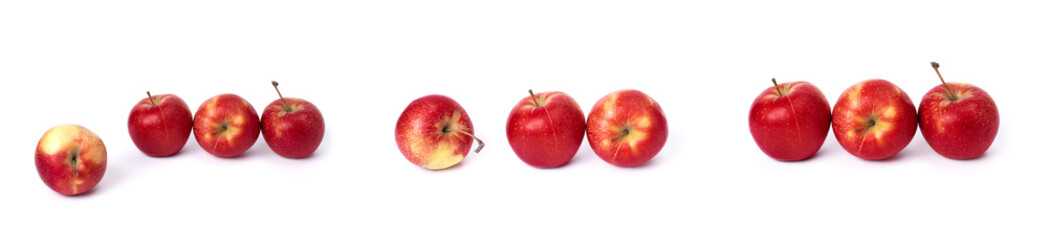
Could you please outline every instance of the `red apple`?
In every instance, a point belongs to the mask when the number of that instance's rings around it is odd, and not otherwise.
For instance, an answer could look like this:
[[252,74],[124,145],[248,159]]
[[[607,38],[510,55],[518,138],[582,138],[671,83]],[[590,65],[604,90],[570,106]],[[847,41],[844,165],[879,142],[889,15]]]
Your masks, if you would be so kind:
[[827,99],[819,89],[810,83],[804,81],[787,83],[780,85],[772,78],[774,86],[766,89],[756,98],[751,106],[749,118],[750,131],[755,141],[761,150],[770,157],[782,161],[796,161],[806,159],[814,155],[822,146],[829,132],[831,113],[830,107]]
[[39,141],[36,150],[35,161],[38,172],[44,183],[54,191],[67,196],[77,195],[86,192],[96,186],[101,180],[106,171],[107,163],[107,152],[104,144],[98,136],[86,128],[78,125],[62,125],[49,129]]
[[521,99],[511,112],[507,121],[506,132],[509,144],[519,158],[527,164],[537,168],[553,168],[561,166],[569,162],[576,154],[584,137],[586,128],[585,118],[580,107],[573,98],[561,92],[547,92],[536,94],[529,90],[531,96]]
[[260,127],[259,117],[252,105],[239,96],[232,94],[221,94],[205,101],[198,109],[194,117],[194,135],[199,145],[210,154],[220,157],[235,157],[247,151],[256,141],[259,135]]
[[[288,158],[304,158],[310,156],[319,146],[323,138],[325,131],[324,119],[317,107],[308,101],[297,98],[284,98],[277,88],[279,99],[275,100],[268,105],[263,112],[261,121],[263,138],[271,149],[279,155]],[[278,86],[277,81],[272,81],[274,88]]]
[[132,140],[138,149],[147,155],[157,157],[170,156],[176,154],[185,146],[193,127],[193,117],[188,106],[182,99],[175,95],[167,94],[153,96],[147,91],[147,98],[142,99],[132,109],[128,119],[128,130]]
[[881,160],[889,158],[897,154],[909,144],[916,132],[917,126],[917,116],[915,107],[908,95],[895,85],[888,81],[879,79],[872,79],[855,84],[844,91],[835,105],[832,114],[832,129],[838,141],[845,150],[857,157],[869,160]]
[[997,107],[993,99],[982,89],[972,85],[963,83],[946,83],[939,72],[937,63],[931,62],[943,85],[936,86],[924,95],[920,103],[918,114],[920,120],[919,124],[922,134],[931,148],[944,157],[955,159],[971,159],[980,156],[990,147],[996,136],[999,126],[999,115]]
[[397,122],[395,133],[395,139],[402,154],[412,163],[423,168],[431,170],[440,170],[454,166],[461,162],[468,153],[474,139],[479,145],[475,152],[479,153],[484,146],[483,142],[474,135],[472,122],[464,109],[455,101],[447,96],[439,95],[428,95],[412,101],[402,113]]
[[597,156],[611,164],[622,167],[631,167],[640,165],[649,161],[660,151],[665,144],[668,136],[668,130],[667,121],[659,104],[643,92],[636,90],[620,90],[606,95],[596,102],[589,114],[587,120],[587,139]]

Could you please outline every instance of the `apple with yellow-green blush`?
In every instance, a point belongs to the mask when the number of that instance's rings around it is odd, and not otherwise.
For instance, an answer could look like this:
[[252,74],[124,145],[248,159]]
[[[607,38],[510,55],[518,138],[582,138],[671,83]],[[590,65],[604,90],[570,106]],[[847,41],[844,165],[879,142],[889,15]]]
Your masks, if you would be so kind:
[[917,131],[917,117],[916,108],[907,94],[894,84],[882,79],[872,79],[857,83],[844,91],[840,96],[833,109],[831,123],[834,134],[840,145],[849,153],[862,159],[871,160],[882,160],[890,158],[903,150],[911,141]]
[[54,191],[60,194],[70,196],[84,193],[95,187],[101,180],[106,172],[107,164],[107,153],[105,145],[99,137],[88,129],[78,125],[60,125],[46,131],[39,141],[36,149],[35,160],[38,173],[45,184]]
[[260,119],[254,107],[243,98],[234,94],[221,94],[205,101],[198,109],[194,117],[193,132],[198,143],[206,152],[219,157],[234,157],[244,153],[255,143],[260,134]]
[[474,140],[478,142],[479,147],[474,151],[479,153],[484,146],[483,142],[474,135],[473,125],[469,116],[459,103],[447,96],[434,94],[425,96],[412,101],[405,109],[400,116],[395,127],[395,140],[402,154],[412,163],[420,167],[431,170],[440,170],[449,168],[459,164],[468,154]]
[[668,136],[668,127],[667,120],[660,105],[653,99],[639,90],[626,89],[613,92],[599,99],[590,111],[587,120],[587,139],[596,155],[605,161],[613,165],[623,167],[632,167],[642,165],[656,156],[666,143]]

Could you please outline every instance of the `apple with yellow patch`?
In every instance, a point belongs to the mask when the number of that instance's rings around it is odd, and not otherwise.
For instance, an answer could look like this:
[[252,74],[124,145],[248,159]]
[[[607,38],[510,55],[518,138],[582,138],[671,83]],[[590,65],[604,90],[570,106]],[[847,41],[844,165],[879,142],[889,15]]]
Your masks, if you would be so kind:
[[925,94],[920,102],[918,114],[920,119],[919,123],[922,134],[931,148],[942,156],[953,159],[971,159],[979,156],[986,152],[993,142],[997,134],[999,126],[999,114],[997,106],[989,94],[982,89],[966,83],[947,83],[938,72],[939,63],[931,62],[943,85],[936,86]]
[[779,84],[772,78],[773,86],[766,89],[755,99],[751,106],[749,121],[750,132],[758,146],[765,154],[774,159],[782,161],[797,161],[807,159],[819,151],[828,135],[831,116],[831,111],[828,101],[821,91],[811,83],[802,81]]
[[460,163],[469,152],[473,140],[478,141],[478,148],[474,151],[479,153],[484,146],[483,142],[475,136],[472,123],[465,110],[455,101],[449,97],[435,94],[425,96],[412,101],[401,114],[397,122],[395,130],[395,140],[402,154],[412,163],[420,167],[431,170],[440,170],[449,168]]
[[832,128],[835,136],[842,147],[851,154],[862,159],[873,160],[882,160],[887,159],[897,154],[909,144],[917,130],[917,115],[915,107],[908,95],[891,82],[880,79],[873,79],[860,82],[850,87],[843,92],[834,107],[832,114]]
[[260,132],[260,119],[254,107],[244,99],[234,94],[221,94],[205,101],[198,109],[194,117],[193,133],[198,143],[206,152],[219,157],[235,157],[247,151],[258,139]]
[[575,156],[585,136],[586,129],[585,116],[576,101],[568,95],[562,92],[544,92],[536,94],[529,90],[530,97],[522,98],[511,112],[507,120],[506,133],[509,144],[519,158],[528,165],[538,168],[553,168],[565,165]]
[[662,109],[653,99],[641,91],[629,89],[613,92],[599,99],[590,112],[587,119],[587,138],[596,155],[605,161],[616,166],[625,167],[633,167],[646,163],[657,155],[666,143],[668,136],[668,130],[667,121]]
[[35,160],[39,175],[45,184],[57,193],[69,196],[81,194],[95,187],[101,180],[106,171],[107,163],[107,154],[105,145],[98,136],[86,128],[78,125],[60,125],[48,130],[39,141],[36,149]]
[[271,81],[280,98],[269,104],[263,112],[261,122],[263,138],[270,148],[279,155],[286,158],[304,158],[312,155],[322,142],[325,132],[325,122],[320,110],[313,104],[301,98],[284,98],[280,92],[276,81]]

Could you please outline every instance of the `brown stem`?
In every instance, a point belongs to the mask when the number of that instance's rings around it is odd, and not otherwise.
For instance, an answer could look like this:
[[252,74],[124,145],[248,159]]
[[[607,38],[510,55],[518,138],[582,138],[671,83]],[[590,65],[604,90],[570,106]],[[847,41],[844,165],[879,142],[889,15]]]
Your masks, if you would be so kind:
[[151,91],[147,91],[147,96],[148,96],[150,100],[151,106],[155,106],[157,105],[155,101],[150,92]]
[[629,128],[625,128],[617,135],[609,139],[612,141],[616,141],[616,139],[619,139],[629,135],[631,130]]
[[778,96],[782,96],[783,95],[781,87],[777,84],[777,82],[775,78],[771,78],[773,79],[771,80],[775,86],[777,91]]
[[478,142],[478,146],[475,150],[475,151],[473,152],[478,153],[485,147],[485,143],[477,137],[474,135],[466,131],[460,130],[456,130],[457,132],[462,133],[468,136],[469,136]]
[[286,101],[279,90],[278,85],[279,85],[277,81],[274,80],[270,82],[272,83],[272,84],[276,90],[283,104],[283,109],[284,107],[285,112],[292,112],[292,110],[291,108]]
[[216,130],[211,132],[211,134],[214,134],[223,132],[227,130],[228,130],[228,125],[224,124],[220,127],[220,128]]
[[72,152],[72,156],[70,160],[71,162],[72,167],[74,171],[74,177],[78,176],[78,171],[79,171],[78,167],[79,159],[78,160],[79,152],[79,148]]
[[862,126],[854,129],[855,132],[859,132],[859,131],[867,129],[876,125],[876,120],[872,119],[868,119],[866,123]]
[[953,101],[957,101],[957,96],[950,90],[940,73],[938,67],[939,69],[939,64],[936,62],[931,62],[931,64],[933,68],[937,74],[945,89],[946,89],[949,100]]
[[535,106],[539,106],[539,105],[538,101],[536,97],[531,89],[528,90],[528,91],[535,105]]

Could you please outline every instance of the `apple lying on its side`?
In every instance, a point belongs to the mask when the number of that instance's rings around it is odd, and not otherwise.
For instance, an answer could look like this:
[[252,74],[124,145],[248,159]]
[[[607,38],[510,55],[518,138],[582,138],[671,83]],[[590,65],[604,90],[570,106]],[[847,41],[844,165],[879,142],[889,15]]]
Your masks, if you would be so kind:
[[804,81],[778,84],[773,77],[772,81],[775,86],[766,89],[752,102],[749,118],[750,131],[759,148],[770,157],[782,161],[799,161],[813,156],[822,146],[829,132],[831,113],[830,107],[827,99],[819,89],[810,83]]
[[971,159],[982,155],[993,143],[999,128],[999,116],[998,109],[994,101],[987,92],[973,85],[962,83],[946,83],[938,71],[939,63],[931,62],[942,83],[926,93],[921,100],[918,113],[921,132],[931,148],[944,157],[955,159]]
[[101,180],[106,171],[107,163],[107,152],[104,144],[98,136],[86,128],[78,125],[61,125],[50,129],[39,140],[35,155],[35,162],[39,175],[45,184],[56,192],[69,196],[76,195],[86,192],[96,186]]
[[461,162],[468,153],[474,139],[478,142],[478,148],[474,151],[479,153],[484,146],[483,142],[474,135],[472,122],[464,109],[455,101],[447,96],[439,95],[428,95],[412,101],[402,113],[397,122],[395,132],[395,139],[399,148],[404,156],[412,163],[423,168],[431,170],[442,170],[456,165]]
[[668,133],[667,121],[659,104],[643,92],[636,90],[621,90],[611,93],[598,100],[591,110],[587,119],[587,138],[596,155],[605,161],[616,166],[625,167],[631,167],[643,164],[654,158],[667,141]]
[[193,117],[187,104],[178,96],[170,94],[165,94],[153,96],[147,91],[147,98],[140,100],[133,108],[128,119],[128,130],[133,142],[139,150],[149,156],[160,157],[173,155],[179,152],[185,145],[191,133],[193,125]]
[[221,94],[205,101],[198,109],[194,118],[194,135],[199,145],[210,154],[220,157],[235,157],[247,151],[256,141],[260,133],[260,120],[253,106],[244,99],[234,94]]
[[272,80],[272,84],[280,97],[269,104],[263,112],[261,122],[263,137],[270,148],[279,155],[288,158],[305,158],[314,153],[323,139],[325,128],[324,118],[317,107],[304,99],[296,98],[284,98],[277,87],[278,83]]
[[580,107],[573,98],[562,92],[546,92],[535,94],[529,89],[530,96],[520,100],[511,112],[507,120],[506,131],[509,144],[519,158],[528,165],[538,168],[553,168],[562,166],[570,161],[576,154],[585,135],[586,127],[585,118]]
[[917,130],[917,116],[915,107],[908,95],[895,85],[888,81],[879,79],[872,79],[855,84],[844,91],[835,105],[832,114],[832,126],[836,139],[845,150],[856,157],[869,160],[881,160],[889,158],[897,154],[909,144]]

